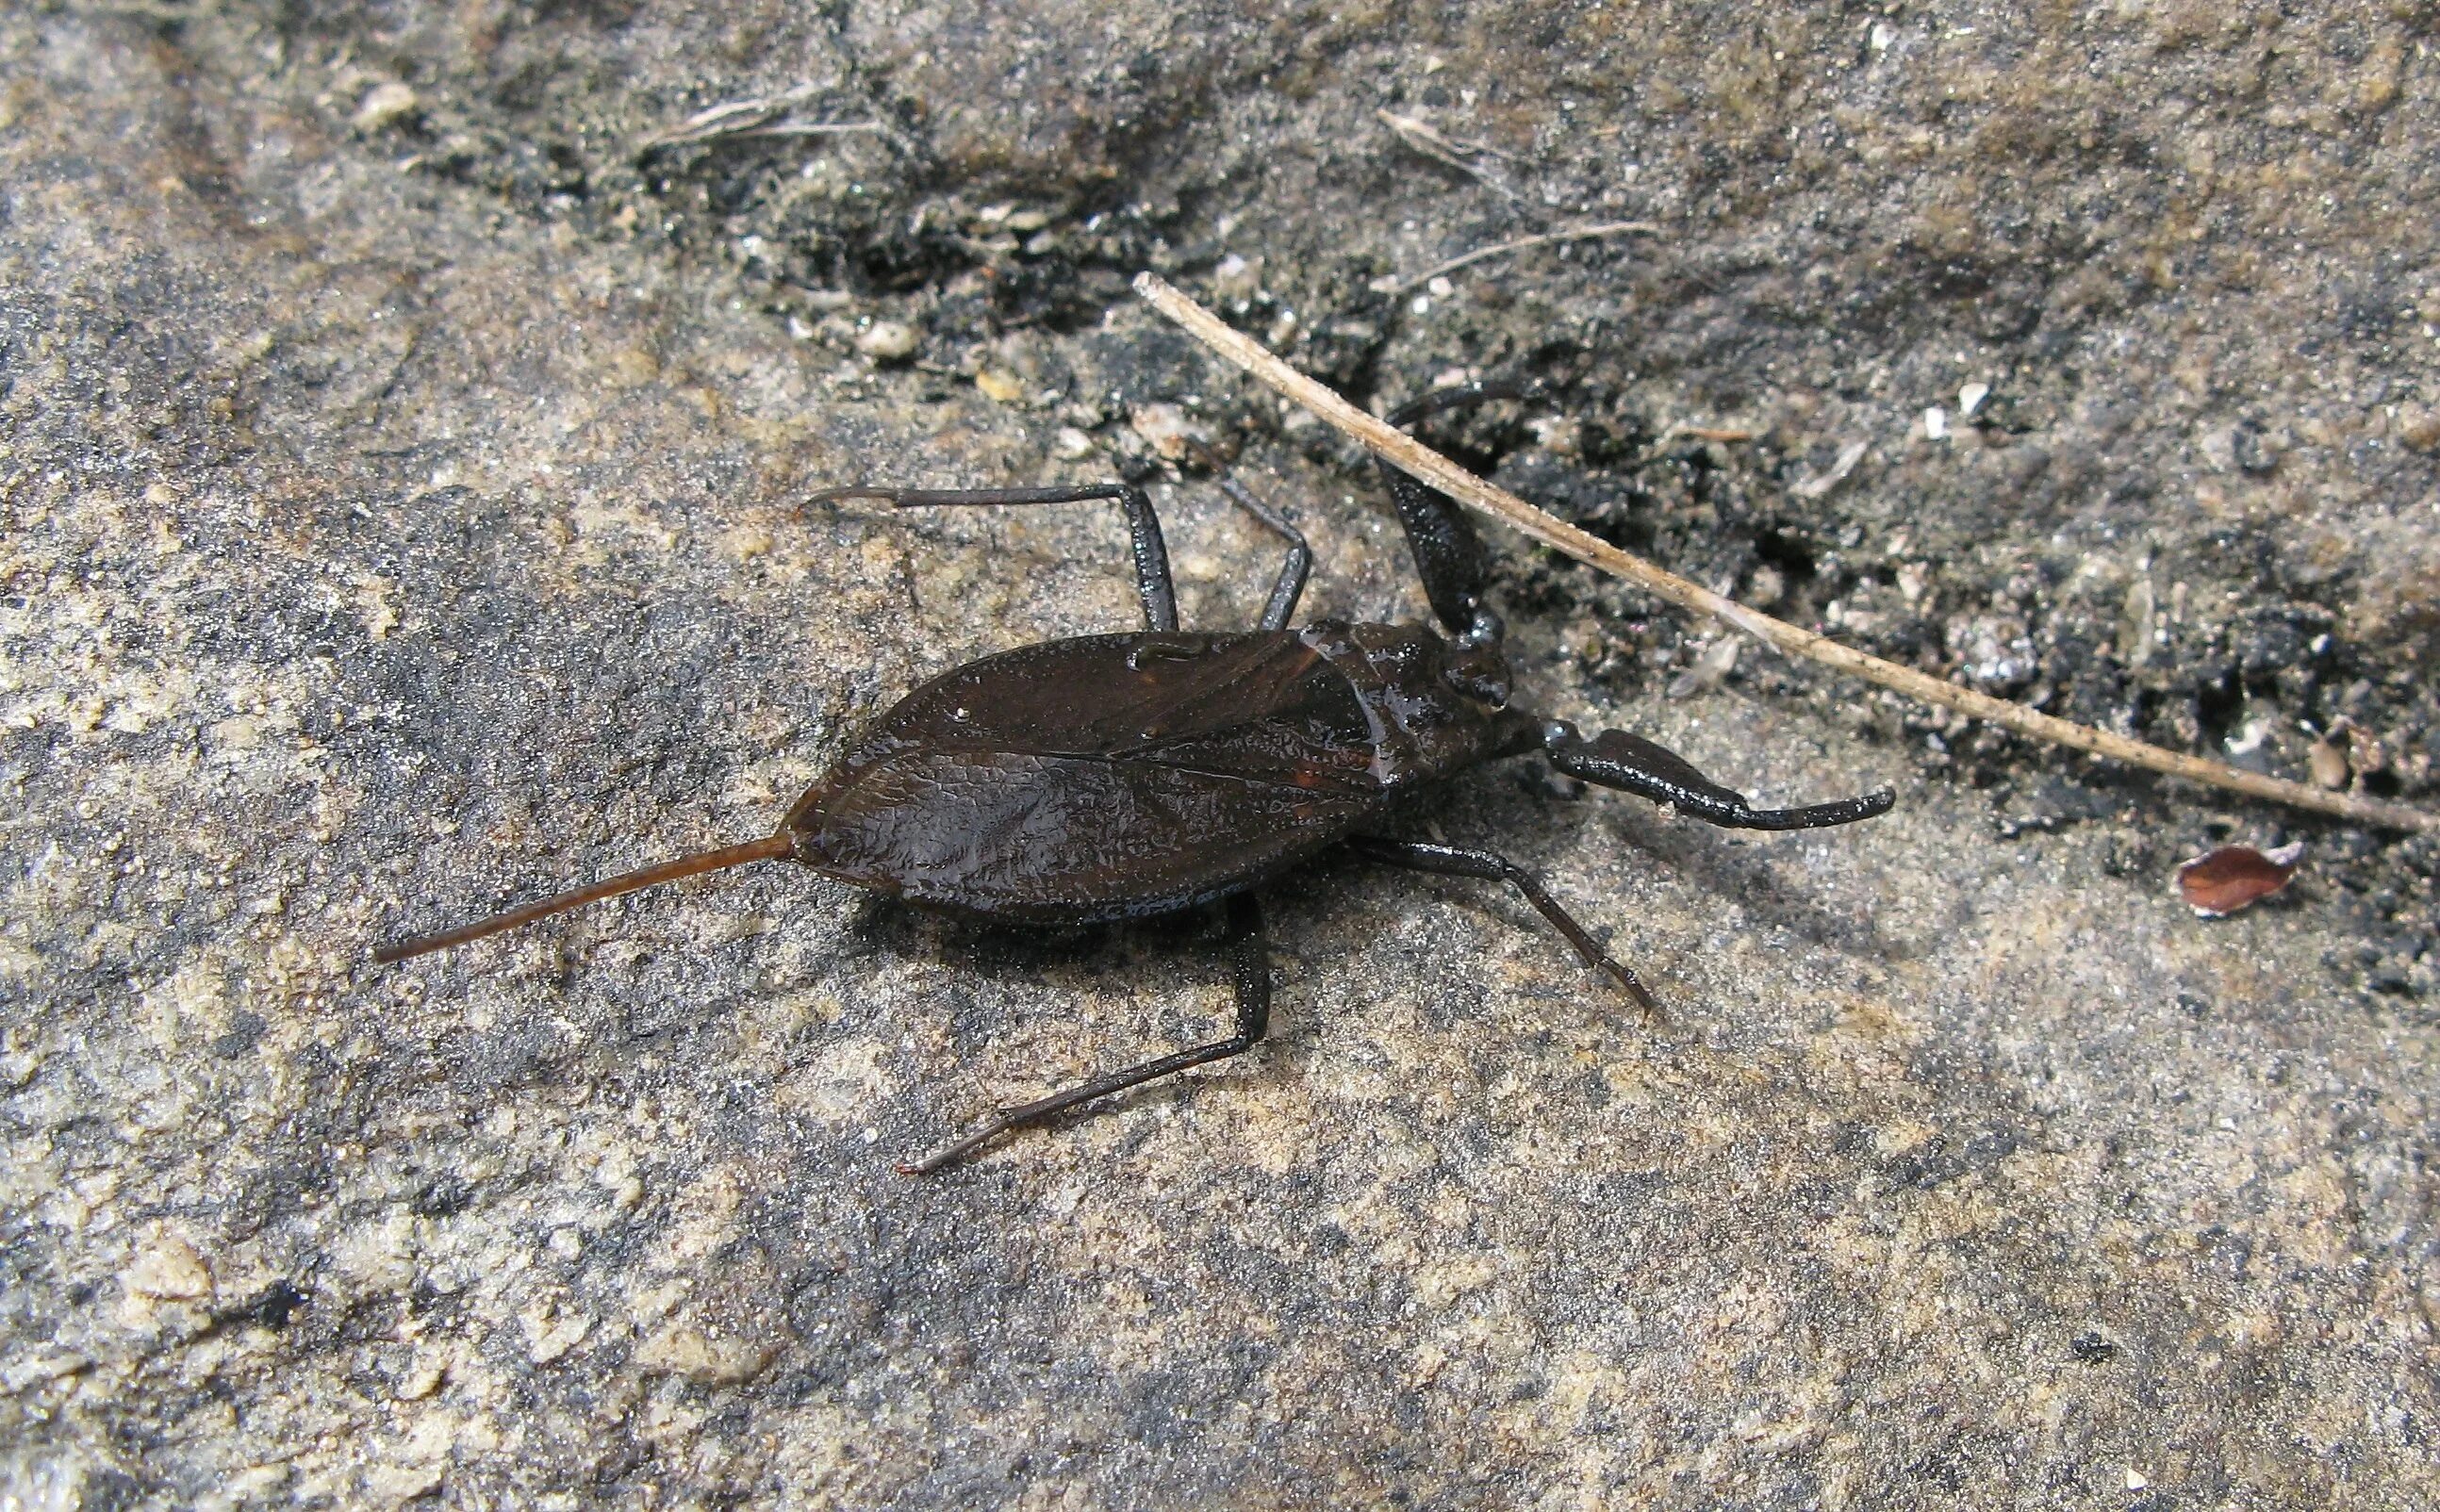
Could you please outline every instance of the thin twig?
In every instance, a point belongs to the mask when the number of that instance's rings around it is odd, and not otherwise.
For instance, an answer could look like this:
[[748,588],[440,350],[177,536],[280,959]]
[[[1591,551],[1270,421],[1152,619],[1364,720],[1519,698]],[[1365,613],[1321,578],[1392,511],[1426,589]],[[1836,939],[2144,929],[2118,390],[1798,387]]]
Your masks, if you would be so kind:
[[1659,234],[1661,227],[1647,222],[1621,222],[1533,235],[1478,249],[1403,280],[1375,281],[1375,291],[1395,295],[1406,294],[1437,278],[1482,261],[1545,245],[1636,234]]
[[1829,468],[1822,473],[1803,478],[1790,485],[1789,491],[1797,497],[1808,500],[1818,500],[1824,497],[1851,473],[1868,452],[1870,443],[1857,439],[1844,447]]
[[806,84],[776,96],[733,100],[707,108],[672,126],[638,139],[633,151],[639,156],[669,147],[732,138],[806,136],[884,131],[879,121],[805,122],[785,118],[798,103],[820,92],[817,86]]
[[1420,118],[1380,109],[1375,116],[1411,144],[1427,154],[1445,158],[1452,156],[1491,156],[1514,162],[1515,155],[1482,142],[1450,137]]
[[1377,109],[1376,115],[1407,147],[1425,156],[1465,174],[1511,201],[1520,198],[1516,191],[1490,174],[1470,159],[1480,155],[1508,156],[1481,145],[1454,141],[1421,119]]
[[741,137],[802,137],[882,132],[885,128],[879,121],[819,122],[799,122],[783,120],[765,126],[730,133]]
[[1424,483],[1578,560],[1624,578],[1683,609],[1715,617],[1786,652],[2039,740],[2079,749],[2162,774],[2379,827],[2440,833],[2440,815],[2353,793],[2330,792],[2240,770],[2065,720],[1865,653],[1768,616],[1598,540],[1480,479],[1303,375],[1149,271],[1135,278],[1136,292],[1207,346]]

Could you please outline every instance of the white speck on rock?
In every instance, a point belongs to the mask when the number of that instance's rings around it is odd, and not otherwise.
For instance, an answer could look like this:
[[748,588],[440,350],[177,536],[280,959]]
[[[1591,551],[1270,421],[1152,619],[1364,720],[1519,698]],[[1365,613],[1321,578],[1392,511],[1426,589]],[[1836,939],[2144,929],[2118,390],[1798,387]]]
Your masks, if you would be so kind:
[[912,328],[902,322],[885,320],[872,323],[854,337],[854,346],[859,352],[879,362],[900,361],[913,355],[919,344],[919,335]]
[[360,132],[371,133],[384,130],[414,113],[420,106],[419,97],[410,86],[395,80],[377,83],[366,93],[351,118],[351,125]]
[[160,1299],[179,1300],[205,1297],[212,1290],[212,1273],[203,1255],[184,1236],[162,1230],[139,1250],[134,1261],[120,1276],[122,1284],[131,1293]]

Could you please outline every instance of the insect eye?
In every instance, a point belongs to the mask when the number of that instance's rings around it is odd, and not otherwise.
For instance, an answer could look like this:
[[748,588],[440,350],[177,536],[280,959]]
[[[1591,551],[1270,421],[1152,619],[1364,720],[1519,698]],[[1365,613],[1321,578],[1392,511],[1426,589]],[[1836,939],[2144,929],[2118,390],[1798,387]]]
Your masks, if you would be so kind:
[[1504,667],[1484,666],[1471,661],[1452,664],[1445,671],[1444,680],[1455,689],[1467,697],[1496,708],[1504,707],[1509,698],[1510,686]]

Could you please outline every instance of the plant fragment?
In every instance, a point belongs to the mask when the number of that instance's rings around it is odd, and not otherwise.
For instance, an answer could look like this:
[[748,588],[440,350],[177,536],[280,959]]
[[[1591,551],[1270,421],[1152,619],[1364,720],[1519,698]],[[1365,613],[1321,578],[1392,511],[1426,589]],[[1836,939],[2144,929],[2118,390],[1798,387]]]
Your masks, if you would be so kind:
[[2199,917],[2220,917],[2235,913],[2283,889],[2300,867],[2305,846],[2299,841],[2266,852],[2247,845],[2222,845],[2180,865],[2175,876],[2182,898]]

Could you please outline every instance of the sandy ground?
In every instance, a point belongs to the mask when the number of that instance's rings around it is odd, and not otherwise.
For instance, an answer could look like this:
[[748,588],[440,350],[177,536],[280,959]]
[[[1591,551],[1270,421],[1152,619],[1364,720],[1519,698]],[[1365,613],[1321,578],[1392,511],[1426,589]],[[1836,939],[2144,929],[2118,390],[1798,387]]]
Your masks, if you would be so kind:
[[[1320,559],[1308,611],[1378,620],[1424,613],[1390,515],[1360,457],[1208,360],[1124,292],[1153,266],[1364,402],[1387,404],[1455,374],[1538,373],[1553,392],[1433,433],[1463,458],[1611,539],[1874,649],[2087,720],[2302,777],[2317,739],[2367,792],[2439,804],[2440,359],[2431,17],[2424,7],[1795,7],[1029,5],[18,6],[0,20],[0,774],[9,788],[0,935],[0,1484],[20,1506],[446,1505],[2412,1508],[2435,1502],[2436,845],[2229,802],[1954,725],[1748,650],[1719,678],[1712,632],[1508,539],[1498,543],[1521,696],[1559,716],[1644,732],[1774,803],[1895,785],[1897,811],[1854,829],[1769,838],[1719,832],[1517,764],[1466,776],[1405,828],[1502,848],[1536,869],[1672,1005],[1649,1030],[1512,896],[1329,862],[1271,889],[1276,1031],[1262,1051],[920,1182],[890,1169],[1006,1103],[1211,1033],[1227,1005],[1208,920],[1036,937],[915,916],[785,867],[685,883],[406,968],[372,969],[368,945],[646,861],[762,833],[871,716],[925,675],[998,648],[1129,624],[1122,533],[1100,507],[914,518],[798,502],[821,485],[1145,479],[1165,512],[1189,626],[1249,624],[1276,548],[1199,478],[1163,474],[1129,413],[1167,404],[1301,522]],[[2307,845],[2288,896],[2205,924],[2166,889],[2176,861],[2223,838]],[[1511,238],[1627,220],[1652,228],[1430,272]]]

